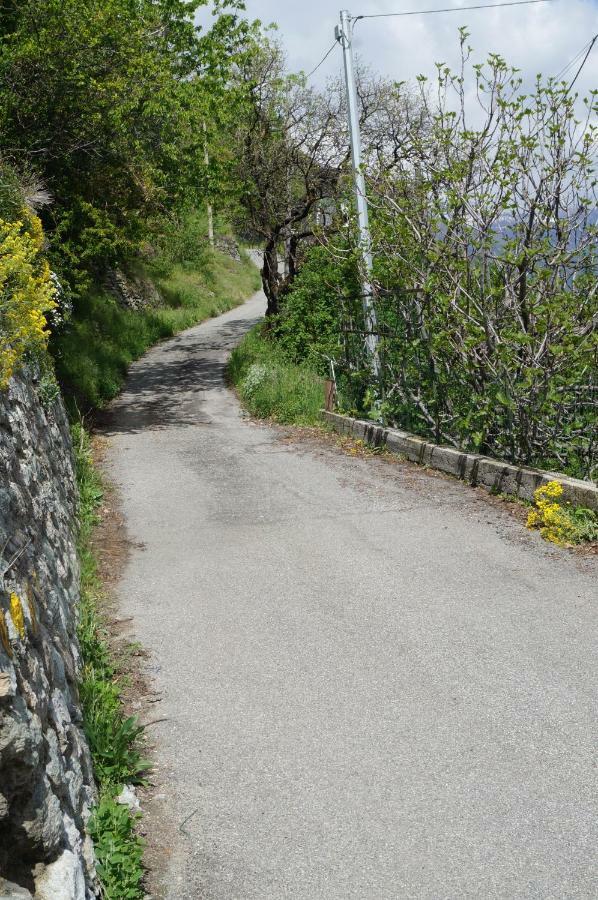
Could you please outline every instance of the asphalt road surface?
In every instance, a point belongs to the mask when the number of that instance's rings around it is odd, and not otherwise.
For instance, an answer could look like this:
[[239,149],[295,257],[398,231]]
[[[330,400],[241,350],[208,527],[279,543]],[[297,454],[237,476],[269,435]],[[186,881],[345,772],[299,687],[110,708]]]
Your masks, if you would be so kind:
[[223,379],[226,354],[265,309],[259,295],[243,306],[160,345],[133,366],[126,389],[110,411],[108,469],[119,487],[133,551],[117,589],[122,617],[132,617],[131,635],[149,650],[148,669],[163,700],[156,706],[157,778],[163,793],[146,809],[146,829],[173,829],[157,877],[168,900],[399,898],[596,898],[596,606],[598,587],[596,562],[545,545],[497,502],[469,487],[409,465],[348,456],[332,444],[247,420]]

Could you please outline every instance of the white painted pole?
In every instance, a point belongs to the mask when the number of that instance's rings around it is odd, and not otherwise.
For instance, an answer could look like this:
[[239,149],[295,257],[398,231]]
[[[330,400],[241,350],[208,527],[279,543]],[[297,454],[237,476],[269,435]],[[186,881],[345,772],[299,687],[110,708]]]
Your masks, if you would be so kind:
[[362,292],[366,334],[365,341],[368,358],[374,376],[378,378],[380,369],[378,351],[377,319],[373,301],[371,236],[370,232],[365,180],[362,168],[362,158],[358,103],[352,45],[353,35],[353,21],[348,11],[344,10],[340,12],[340,26],[336,31],[336,37],[341,44],[343,51],[344,66],[353,173],[358,217],[358,226],[363,268]]
[[[209,198],[206,203],[207,208],[208,228],[208,235],[209,243],[212,248],[214,247],[214,236],[213,213],[213,208]],[[203,123],[204,143],[204,162],[207,170],[209,166],[209,154],[207,136],[207,128],[205,120]]]

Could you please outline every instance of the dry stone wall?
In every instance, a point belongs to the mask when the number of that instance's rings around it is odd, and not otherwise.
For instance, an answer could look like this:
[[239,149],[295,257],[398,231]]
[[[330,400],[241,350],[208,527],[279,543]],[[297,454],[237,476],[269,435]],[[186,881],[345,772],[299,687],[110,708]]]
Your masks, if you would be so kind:
[[34,377],[13,378],[7,391],[0,392],[0,897],[33,897],[37,900],[88,900],[96,895],[91,842],[85,830],[94,794],[91,758],[83,735],[77,685],[80,660],[76,633],[79,595],[79,573],[74,537],[76,489],[69,428],[61,400],[41,404]]

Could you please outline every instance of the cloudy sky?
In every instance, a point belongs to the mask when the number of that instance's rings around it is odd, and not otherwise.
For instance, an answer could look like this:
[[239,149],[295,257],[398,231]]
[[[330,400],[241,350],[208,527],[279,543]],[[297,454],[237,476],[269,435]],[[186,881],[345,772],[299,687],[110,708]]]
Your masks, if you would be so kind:
[[[598,0],[554,0],[538,5],[407,17],[364,20],[358,23],[355,34],[355,49],[362,60],[385,75],[397,80],[412,79],[419,73],[434,75],[434,62],[440,61],[455,65],[458,55],[457,27],[467,24],[471,33],[470,43],[482,59],[490,52],[498,52],[532,79],[536,73],[557,74],[598,31]],[[292,70],[311,71],[333,42],[335,26],[343,0],[246,0],[247,15],[265,23],[276,22]],[[459,8],[493,0],[345,0],[346,6],[353,15],[383,13],[446,7]],[[578,82],[580,92],[598,87],[598,42]],[[328,76],[341,70],[340,52],[336,49],[313,78],[322,85]]]

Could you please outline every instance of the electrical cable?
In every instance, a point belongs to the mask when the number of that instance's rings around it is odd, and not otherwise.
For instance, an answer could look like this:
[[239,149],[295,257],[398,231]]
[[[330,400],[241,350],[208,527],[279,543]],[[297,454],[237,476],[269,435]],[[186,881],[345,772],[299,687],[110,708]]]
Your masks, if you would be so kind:
[[553,78],[557,81],[564,77],[567,72],[574,66],[583,55],[591,44],[593,39],[589,40],[577,53]]
[[570,92],[578,79],[595,45],[598,40],[598,33],[592,40],[584,58],[575,76],[569,86],[568,92]]
[[334,42],[317,65],[305,76],[307,81],[323,64],[330,55],[337,45],[338,42],[335,40]]
[[424,15],[428,15],[449,12],[464,12],[470,10],[477,10],[530,5],[542,3],[554,2],[554,0],[511,0],[511,2],[502,2],[491,4],[484,4],[461,7],[455,7],[415,11],[390,13],[368,14],[355,16],[354,21],[365,19],[397,17]]

